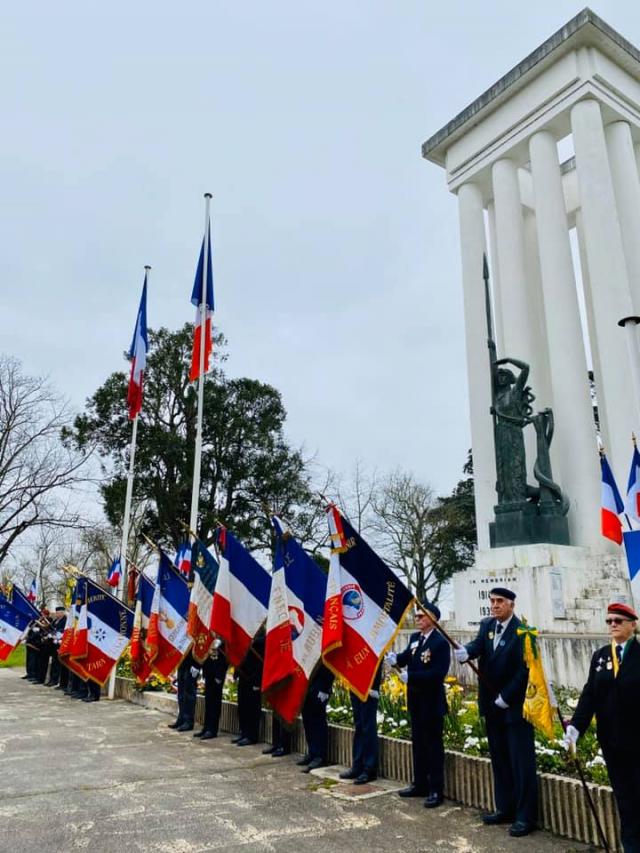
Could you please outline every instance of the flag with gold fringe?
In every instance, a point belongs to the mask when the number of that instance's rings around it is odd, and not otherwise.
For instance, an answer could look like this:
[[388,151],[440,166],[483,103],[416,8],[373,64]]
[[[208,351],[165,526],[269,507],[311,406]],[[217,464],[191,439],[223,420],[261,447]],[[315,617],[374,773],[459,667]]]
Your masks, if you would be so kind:
[[553,722],[557,701],[552,689],[545,676],[541,655],[538,643],[538,630],[523,619],[522,626],[517,628],[517,635],[522,638],[524,661],[528,668],[528,680],[523,710],[523,717],[550,739],[554,736]]

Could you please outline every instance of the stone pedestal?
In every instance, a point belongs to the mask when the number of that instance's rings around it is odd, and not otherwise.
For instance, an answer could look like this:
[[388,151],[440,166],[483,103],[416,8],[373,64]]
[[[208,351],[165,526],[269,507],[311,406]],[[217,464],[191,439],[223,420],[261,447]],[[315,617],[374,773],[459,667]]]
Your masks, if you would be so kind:
[[607,604],[614,600],[632,603],[624,556],[621,551],[613,554],[598,553],[589,548],[559,545],[537,544],[479,550],[473,568],[453,576],[454,608],[451,623],[458,630],[474,630],[482,618],[490,615],[489,591],[495,586],[504,586],[516,592],[516,614],[543,632],[558,634],[589,633],[597,634],[605,631],[604,621]]

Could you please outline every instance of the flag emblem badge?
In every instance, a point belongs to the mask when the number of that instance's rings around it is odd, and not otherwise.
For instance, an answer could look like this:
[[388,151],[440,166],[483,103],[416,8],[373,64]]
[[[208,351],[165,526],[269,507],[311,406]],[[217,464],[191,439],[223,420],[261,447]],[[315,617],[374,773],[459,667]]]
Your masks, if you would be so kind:
[[302,633],[304,629],[305,620],[303,611],[298,607],[291,605],[289,605],[288,609],[291,628],[291,639],[296,640]]
[[361,588],[356,584],[347,584],[341,588],[342,598],[342,605],[344,618],[350,621],[354,621],[360,618],[364,613],[364,601]]

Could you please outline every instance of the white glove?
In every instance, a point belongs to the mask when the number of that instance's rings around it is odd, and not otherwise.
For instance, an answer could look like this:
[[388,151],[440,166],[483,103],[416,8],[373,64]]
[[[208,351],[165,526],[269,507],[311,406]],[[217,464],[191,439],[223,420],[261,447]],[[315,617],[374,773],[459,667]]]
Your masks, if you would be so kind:
[[504,709],[508,709],[508,705],[504,700],[501,695],[497,695],[499,696],[495,699],[495,705],[501,709],[506,710]]
[[385,662],[390,666],[395,666],[397,661],[397,654],[394,652],[390,652],[385,655]]
[[404,670],[400,672],[399,677],[401,682],[405,684],[407,684],[408,680],[408,674],[406,670]]
[[327,702],[329,698],[329,694],[321,691],[319,691],[317,695],[318,699],[323,703]]
[[223,680],[221,679],[216,678],[215,680],[214,678],[215,683],[219,685],[223,683]]
[[219,638],[215,638],[212,644],[212,649],[216,650],[220,648],[222,644],[222,640]]
[[563,739],[563,745],[565,749],[574,753],[575,753],[577,743],[580,733],[573,725],[569,724],[566,728]]
[[380,694],[379,695],[379,691],[375,690],[370,690],[369,693],[369,698],[378,699]]
[[192,678],[196,679],[200,676],[200,671],[198,667],[192,666],[190,669],[190,673],[192,677]]
[[465,647],[454,648],[454,655],[458,663],[462,664],[469,660],[469,656],[468,652]]
[[260,691],[260,686],[253,686],[252,689],[255,693],[256,692]]

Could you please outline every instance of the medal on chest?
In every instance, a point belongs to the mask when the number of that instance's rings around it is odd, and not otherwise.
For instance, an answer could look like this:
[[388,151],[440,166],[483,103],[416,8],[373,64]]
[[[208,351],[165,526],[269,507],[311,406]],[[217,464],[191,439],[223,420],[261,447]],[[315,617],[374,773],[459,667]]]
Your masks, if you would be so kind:
[[430,661],[431,657],[431,651],[430,649],[426,649],[421,653],[420,657],[420,661],[421,660],[423,664],[427,664]]

